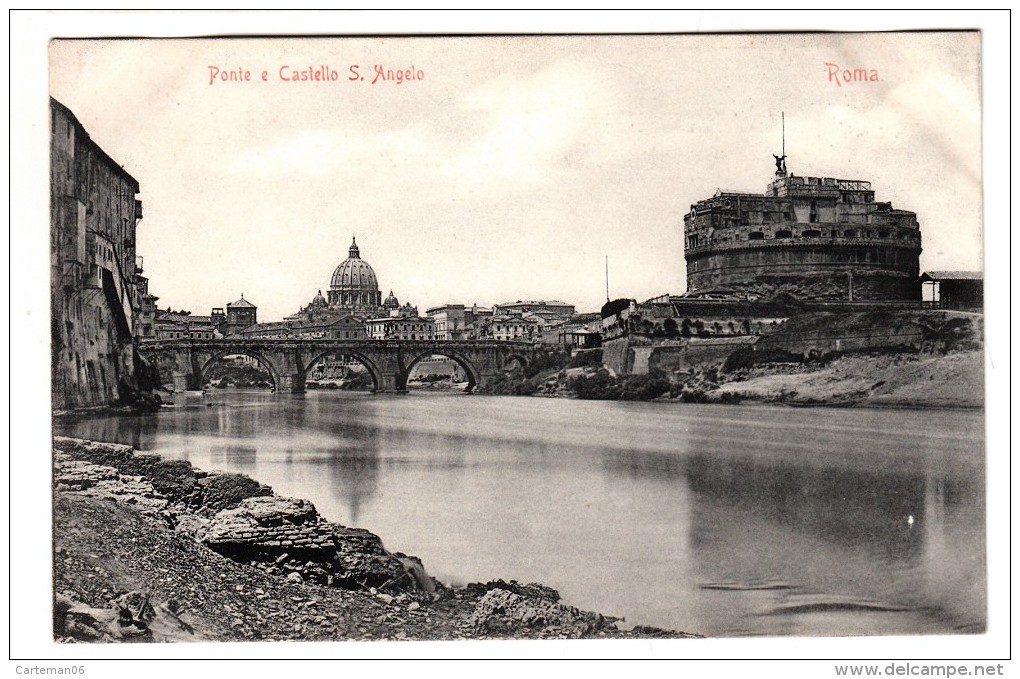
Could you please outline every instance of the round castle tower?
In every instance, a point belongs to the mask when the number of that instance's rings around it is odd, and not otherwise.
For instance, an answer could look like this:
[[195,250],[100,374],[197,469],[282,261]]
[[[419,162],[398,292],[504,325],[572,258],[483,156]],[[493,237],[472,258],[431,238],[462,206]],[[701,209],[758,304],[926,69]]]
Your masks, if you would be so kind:
[[761,298],[785,291],[801,299],[856,301],[867,300],[920,300],[921,290],[919,279],[920,231],[915,213],[893,208],[890,203],[876,202],[870,182],[864,181],[787,175],[785,157],[776,156],[777,174],[763,194],[717,192],[713,197],[697,202],[684,217],[685,257],[687,264],[688,296],[710,295]]

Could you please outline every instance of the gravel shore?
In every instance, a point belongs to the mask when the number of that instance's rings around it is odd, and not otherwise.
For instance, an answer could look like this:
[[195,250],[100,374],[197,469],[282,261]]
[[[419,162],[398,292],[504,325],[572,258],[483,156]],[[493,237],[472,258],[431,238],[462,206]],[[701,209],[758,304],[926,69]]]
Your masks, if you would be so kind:
[[556,591],[541,585],[496,581],[454,589],[432,580],[414,557],[386,552],[377,536],[323,521],[308,502],[275,496],[270,489],[246,477],[197,471],[188,464],[135,453],[130,447],[59,438],[54,443],[54,635],[57,642],[340,640],[412,640],[689,637],[694,635],[651,628],[619,629],[613,619],[562,604]]

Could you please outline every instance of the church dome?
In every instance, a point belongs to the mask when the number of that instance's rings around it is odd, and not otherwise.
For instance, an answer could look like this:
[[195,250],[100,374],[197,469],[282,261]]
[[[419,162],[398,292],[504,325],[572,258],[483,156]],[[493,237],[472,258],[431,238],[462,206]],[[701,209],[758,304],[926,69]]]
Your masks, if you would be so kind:
[[312,305],[318,307],[326,306],[327,302],[325,298],[322,294],[322,292],[320,289],[317,294],[312,301]]
[[354,239],[349,249],[349,257],[337,266],[332,276],[329,293],[329,306],[339,306],[356,309],[367,309],[378,308],[381,304],[381,296],[375,272],[369,264],[360,257],[360,251]]
[[331,282],[330,290],[341,291],[359,291],[378,292],[379,288],[375,272],[369,264],[360,257],[360,250],[354,240],[349,250],[349,257],[345,260],[335,269]]
[[387,309],[398,309],[400,305],[398,300],[395,296],[392,289],[389,294],[383,303],[383,307]]

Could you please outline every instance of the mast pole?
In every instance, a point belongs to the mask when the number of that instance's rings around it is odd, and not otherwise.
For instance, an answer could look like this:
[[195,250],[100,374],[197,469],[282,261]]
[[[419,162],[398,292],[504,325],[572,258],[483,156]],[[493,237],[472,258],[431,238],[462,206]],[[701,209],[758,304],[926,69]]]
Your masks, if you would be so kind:
[[606,297],[608,303],[610,301],[609,290],[608,262],[608,255],[606,255],[605,260],[605,269],[606,291]]
[[781,112],[782,120],[782,155],[785,159],[785,111]]

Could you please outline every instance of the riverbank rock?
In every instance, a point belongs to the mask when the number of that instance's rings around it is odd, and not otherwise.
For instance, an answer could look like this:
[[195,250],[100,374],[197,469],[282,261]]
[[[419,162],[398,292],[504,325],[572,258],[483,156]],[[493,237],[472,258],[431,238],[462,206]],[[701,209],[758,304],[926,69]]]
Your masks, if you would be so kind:
[[521,629],[540,630],[559,637],[580,638],[612,626],[612,622],[600,614],[584,611],[563,605],[543,596],[528,597],[500,588],[490,589],[478,602],[470,618],[471,623],[480,631],[512,636]]
[[73,459],[66,454],[54,451],[54,485],[57,490],[71,491],[98,498],[133,505],[145,512],[159,514],[166,510],[168,502],[143,476],[123,475],[114,467]]
[[407,567],[399,557],[386,551],[377,536],[365,530],[350,528],[323,521],[311,503],[303,500],[273,496],[246,498],[237,508],[221,511],[201,526],[200,541],[215,551],[237,561],[251,563],[273,574],[298,575],[302,580],[347,589],[374,589],[401,592],[428,591],[420,586],[413,569]]
[[[214,475],[194,470],[187,463],[159,466],[157,456],[136,456],[130,447],[63,439],[54,444],[53,561],[53,634],[58,644],[75,642],[408,639],[638,637],[646,635],[616,628],[611,619],[561,605],[556,591],[541,585],[496,581],[459,590],[447,589],[428,576],[418,558],[386,551],[378,535],[326,522],[308,501],[272,496],[245,497],[234,507],[213,512],[186,504],[203,492],[172,501],[146,478],[125,471],[146,467],[164,472],[163,487],[180,488]],[[290,544],[262,545],[256,537],[291,535]],[[228,488],[258,489],[258,484],[238,479],[224,482]],[[214,541],[225,551],[237,550],[231,557],[209,548]]]
[[212,472],[203,478],[197,478],[198,485],[201,491],[200,506],[202,513],[211,515],[223,510],[235,508],[241,505],[243,501],[249,498],[273,496],[273,489],[267,485],[262,484],[242,474],[219,472]]
[[116,468],[120,474],[144,477],[153,487],[171,503],[200,506],[201,501],[197,480],[207,474],[194,469],[189,462],[182,460],[166,460],[157,455],[136,453],[132,447],[119,444],[103,443],[63,437],[54,437],[54,449],[65,453],[74,459],[86,461],[96,464]]
[[345,589],[374,589],[396,593],[413,593],[430,599],[436,592],[435,583],[416,558],[388,553],[379,537],[367,531],[325,522],[309,501],[276,496],[270,487],[240,474],[199,471],[185,461],[165,460],[156,455],[137,453],[129,446],[58,437],[54,441],[54,483],[57,488],[133,505],[157,514],[169,526],[232,560],[253,565],[279,578],[295,574],[304,581]]

